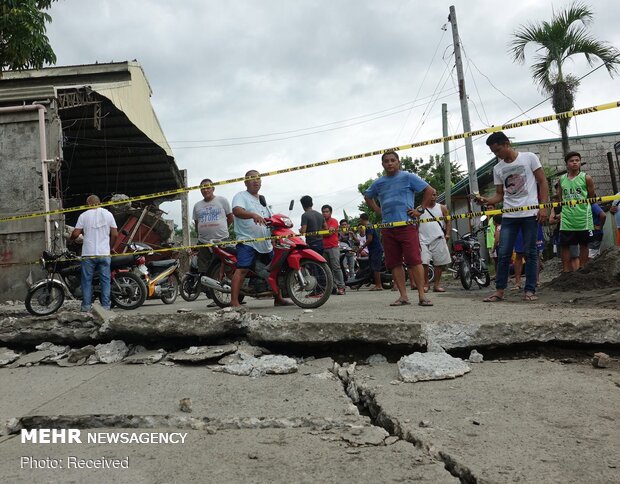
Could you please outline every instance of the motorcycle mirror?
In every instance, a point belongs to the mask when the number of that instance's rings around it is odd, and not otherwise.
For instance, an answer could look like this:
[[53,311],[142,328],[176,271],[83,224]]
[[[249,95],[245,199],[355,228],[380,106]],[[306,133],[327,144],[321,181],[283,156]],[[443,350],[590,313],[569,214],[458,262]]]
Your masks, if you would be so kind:
[[294,200],[291,200],[289,206],[289,212],[293,210],[294,204]]
[[456,232],[457,234],[458,232],[458,230],[456,228],[452,228],[452,231]]
[[487,220],[487,216],[486,215],[482,215],[480,218],[480,221],[483,222],[486,220]]
[[57,221],[55,221],[54,224],[55,229],[58,229],[59,227],[59,225]]

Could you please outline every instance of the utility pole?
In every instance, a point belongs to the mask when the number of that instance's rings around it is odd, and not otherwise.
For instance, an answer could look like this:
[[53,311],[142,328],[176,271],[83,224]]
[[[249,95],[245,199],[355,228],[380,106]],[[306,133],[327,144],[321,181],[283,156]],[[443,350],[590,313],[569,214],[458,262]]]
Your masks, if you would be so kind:
[[[451,212],[452,205],[451,204],[451,169],[449,145],[449,141],[445,140],[443,143],[444,153],[443,157],[445,182],[445,200],[448,212]],[[448,128],[447,103],[442,103],[442,114],[443,136],[448,137]]]
[[[468,103],[465,85],[465,78],[462,64],[462,60],[455,8],[454,6],[450,6],[450,14],[448,19],[452,26],[453,42],[456,63],[462,119],[463,129],[465,133],[471,131],[471,126],[468,107]],[[469,184],[469,188],[470,194],[475,194],[479,193],[478,182],[476,174],[473,146],[471,137],[465,137],[465,142],[466,156],[468,168]]]

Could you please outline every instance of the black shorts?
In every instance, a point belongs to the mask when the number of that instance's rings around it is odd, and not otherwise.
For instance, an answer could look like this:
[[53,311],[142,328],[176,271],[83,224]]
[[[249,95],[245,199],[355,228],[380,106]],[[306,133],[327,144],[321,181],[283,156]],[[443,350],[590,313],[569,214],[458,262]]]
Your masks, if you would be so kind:
[[592,237],[592,231],[588,230],[576,231],[564,231],[560,230],[559,244],[560,246],[581,245],[587,245]]

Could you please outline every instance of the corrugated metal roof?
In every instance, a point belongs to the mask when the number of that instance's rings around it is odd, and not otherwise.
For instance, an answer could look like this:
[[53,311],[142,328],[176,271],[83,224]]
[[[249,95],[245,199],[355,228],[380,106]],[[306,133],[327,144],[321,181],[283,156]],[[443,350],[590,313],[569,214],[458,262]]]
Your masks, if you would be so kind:
[[25,101],[31,101],[52,99],[56,97],[55,88],[51,85],[47,86],[19,87],[18,88],[6,89],[0,89],[0,104],[8,104],[12,103],[21,104]]

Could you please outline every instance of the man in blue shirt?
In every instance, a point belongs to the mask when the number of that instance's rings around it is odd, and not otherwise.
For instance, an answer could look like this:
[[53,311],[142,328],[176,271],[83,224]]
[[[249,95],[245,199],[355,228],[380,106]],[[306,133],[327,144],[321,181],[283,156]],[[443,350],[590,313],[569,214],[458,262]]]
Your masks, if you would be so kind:
[[[365,201],[372,210],[381,217],[384,223],[391,222],[406,221],[412,218],[416,219],[421,215],[422,209],[414,208],[414,200],[415,192],[423,192],[423,198],[422,205],[429,205],[433,190],[431,186],[417,175],[407,172],[401,171],[400,161],[397,152],[389,151],[382,154],[382,163],[385,175],[376,180],[364,194]],[[387,228],[382,231],[386,267],[391,270],[394,282],[400,294],[399,299],[390,305],[399,306],[410,304],[406,293],[405,276],[403,268],[403,259],[407,267],[410,279],[416,283],[420,306],[432,306],[432,302],[426,298],[424,290],[424,273],[422,264],[417,222],[407,226]],[[379,200],[379,204],[375,201],[375,197]]]

